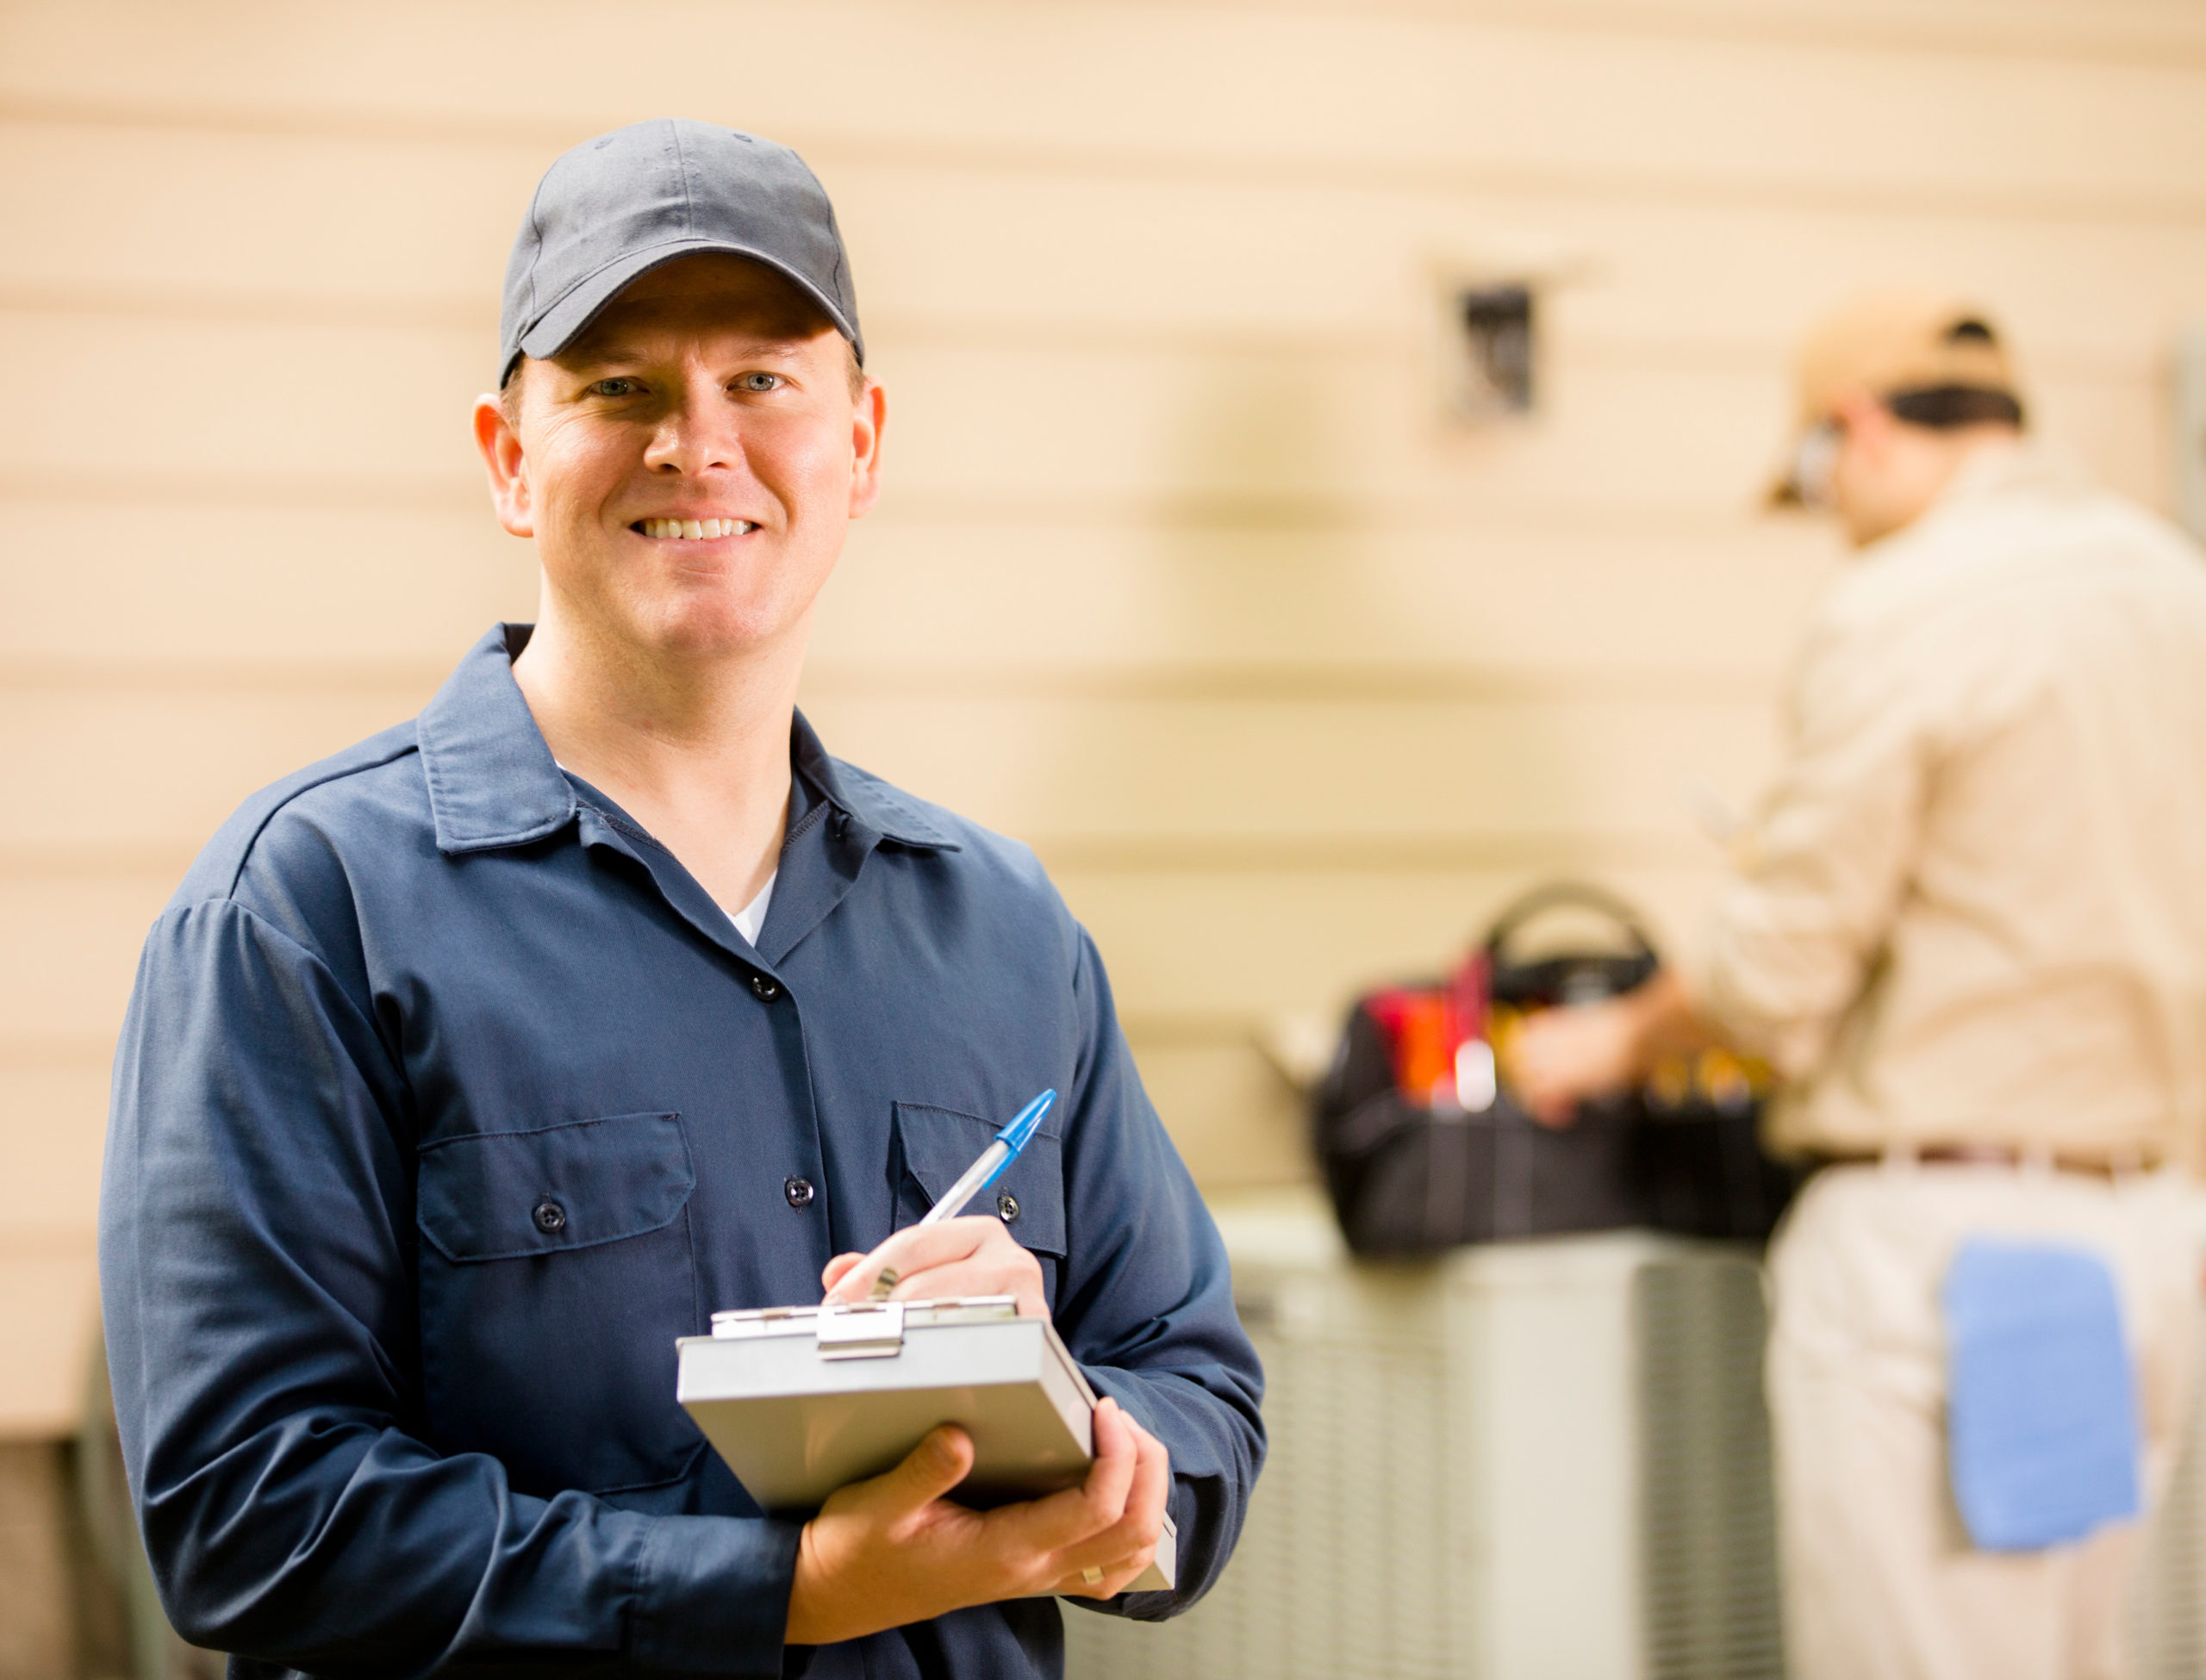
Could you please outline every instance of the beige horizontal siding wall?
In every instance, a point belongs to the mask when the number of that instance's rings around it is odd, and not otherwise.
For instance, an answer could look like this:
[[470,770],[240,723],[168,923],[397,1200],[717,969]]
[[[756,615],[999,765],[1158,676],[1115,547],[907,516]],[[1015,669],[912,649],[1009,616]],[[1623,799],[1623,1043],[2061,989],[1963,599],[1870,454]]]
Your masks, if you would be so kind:
[[[1921,277],[1978,287],[2016,329],[2048,428],[2139,496],[2167,500],[2163,357],[2178,321],[2206,308],[2206,12],[2178,0],[1305,0],[1186,4],[670,0],[649,8],[497,0],[181,6],[0,4],[0,1430],[54,1427],[80,1359],[108,1061],[141,936],[199,843],[251,788],[414,711],[488,621],[531,612],[531,557],[490,522],[464,424],[490,366],[505,247],[534,177],[558,148],[616,122],[673,111],[758,129],[803,148],[838,200],[891,414],[889,487],[830,589],[805,703],[838,752],[1035,843],[1101,944],[1151,1091],[1206,1185],[1273,1181],[1306,1172],[1293,1103],[1256,1048],[1265,1019],[1444,959],[1509,892],[1559,871],[1609,879],[1683,928],[1711,874],[1676,791],[1694,775],[1743,796],[1768,765],[1777,675],[1831,549],[1813,527],[1756,519],[1749,501],[1779,438],[1786,344],[1812,311],[1860,283]],[[1452,427],[1437,414],[1428,320],[1437,266],[1561,264],[1545,323],[1542,413],[1524,426]]]

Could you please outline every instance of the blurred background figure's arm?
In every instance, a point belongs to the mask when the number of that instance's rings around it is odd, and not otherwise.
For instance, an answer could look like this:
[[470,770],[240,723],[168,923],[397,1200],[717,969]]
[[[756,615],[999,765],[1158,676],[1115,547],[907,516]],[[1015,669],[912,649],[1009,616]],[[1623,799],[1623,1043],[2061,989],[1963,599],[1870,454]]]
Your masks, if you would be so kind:
[[1542,1124],[1567,1125],[1580,1103],[1642,1084],[1661,1058],[1689,1052],[1720,1042],[1720,1035],[1700,1015],[1686,986],[1673,970],[1664,968],[1635,990],[1615,999],[1547,1010],[1521,1020],[1508,1036],[1503,1056],[1505,1074],[1523,1105]]
[[1524,1105],[1545,1124],[1567,1124],[1580,1102],[1641,1084],[1660,1059],[1719,1043],[1765,1056],[1783,1077],[1804,1078],[1821,1062],[1840,1021],[1861,997],[1919,844],[1929,714],[1948,681],[1936,662],[1916,651],[1916,669],[1894,653],[1906,638],[1874,634],[1833,613],[1810,635],[1795,693],[1794,735],[1785,765],[1757,822],[1732,843],[1735,873],[1719,891],[1692,980],[1667,967],[1634,992],[1603,1002],[1546,1011],[1518,1023],[1503,1048],[1503,1069]]

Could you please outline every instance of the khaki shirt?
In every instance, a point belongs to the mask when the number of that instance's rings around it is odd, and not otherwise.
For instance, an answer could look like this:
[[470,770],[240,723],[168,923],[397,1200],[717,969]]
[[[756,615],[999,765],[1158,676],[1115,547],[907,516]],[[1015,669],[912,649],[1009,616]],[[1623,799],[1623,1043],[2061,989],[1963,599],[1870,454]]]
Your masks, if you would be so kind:
[[2090,485],[2036,448],[1997,446],[1972,457],[1938,504],[1911,526],[1862,551],[1820,606],[1795,674],[1788,758],[1713,913],[1697,992],[1712,1018],[1768,1058],[1791,1082],[1771,1121],[1780,1149],[1844,1154],[1913,1145],[1989,1143],[2091,1159],[2172,1159],[2206,1169],[2206,557],[2157,518]]

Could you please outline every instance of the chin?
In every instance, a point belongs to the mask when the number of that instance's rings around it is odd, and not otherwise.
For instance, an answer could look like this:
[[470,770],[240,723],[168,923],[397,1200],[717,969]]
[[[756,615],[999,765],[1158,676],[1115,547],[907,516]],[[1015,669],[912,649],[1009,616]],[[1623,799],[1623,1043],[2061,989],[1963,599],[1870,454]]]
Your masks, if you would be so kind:
[[639,640],[664,656],[707,660],[742,656],[785,639],[799,615],[789,611],[788,602],[730,599],[714,594],[653,603],[640,614]]

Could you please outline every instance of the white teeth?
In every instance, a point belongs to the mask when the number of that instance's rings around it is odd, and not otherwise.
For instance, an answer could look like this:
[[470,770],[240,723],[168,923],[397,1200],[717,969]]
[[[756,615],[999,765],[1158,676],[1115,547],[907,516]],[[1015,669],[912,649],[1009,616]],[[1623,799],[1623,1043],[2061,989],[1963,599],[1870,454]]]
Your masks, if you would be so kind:
[[645,536],[657,539],[708,540],[740,534],[756,527],[750,522],[731,519],[687,520],[652,519],[640,521]]

